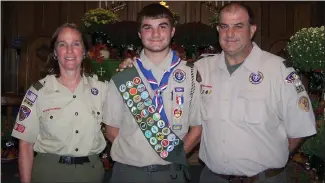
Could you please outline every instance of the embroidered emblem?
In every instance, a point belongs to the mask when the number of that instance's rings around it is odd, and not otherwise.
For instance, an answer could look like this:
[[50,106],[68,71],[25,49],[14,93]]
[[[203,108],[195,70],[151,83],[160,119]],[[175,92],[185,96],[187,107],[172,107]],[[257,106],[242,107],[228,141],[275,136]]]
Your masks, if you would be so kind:
[[141,130],[146,130],[147,128],[147,124],[143,122],[141,122],[140,125]]
[[156,145],[157,143],[157,139],[155,137],[151,137],[149,141],[151,145]]
[[169,134],[167,137],[168,141],[169,141],[173,142],[176,138],[175,134]]
[[151,128],[151,132],[154,134],[156,134],[158,131],[158,127],[156,126],[152,126]]
[[146,99],[149,97],[149,93],[146,91],[145,91],[141,93],[141,98],[145,100]]
[[168,151],[166,152],[170,152],[173,151],[174,147],[173,145],[169,145],[166,150]]
[[26,94],[25,98],[32,102],[33,104],[35,102],[38,96],[30,90],[28,90],[28,92]]
[[130,88],[129,93],[131,93],[129,94],[133,96],[134,95],[137,93],[137,89],[135,88]]
[[163,148],[160,144],[156,144],[155,147],[155,151],[158,152],[162,152]]
[[305,90],[304,86],[300,84],[301,85],[298,85],[295,87],[296,91],[298,94],[305,91]]
[[166,127],[162,129],[162,133],[165,135],[169,135],[171,131],[169,128]]
[[94,95],[98,95],[99,92],[97,88],[91,88],[91,93]]
[[164,159],[165,158],[168,156],[168,152],[164,150],[160,153],[160,157]]
[[160,114],[158,113],[154,113],[153,115],[153,119],[156,121],[158,121],[160,118]]
[[174,130],[181,130],[182,129],[182,125],[173,125],[172,128]]
[[179,69],[176,69],[173,74],[173,77],[175,81],[179,83],[183,82],[186,78],[186,74],[183,70]]
[[140,95],[136,95],[133,97],[133,101],[136,103],[140,102],[141,100],[141,96]]
[[150,117],[149,118],[148,116],[147,121],[148,126],[152,126],[154,124],[154,120]]
[[22,133],[24,133],[25,129],[25,126],[16,122],[14,128],[15,131]]
[[145,133],[146,138],[148,138],[148,139],[152,136],[152,132],[150,130],[146,130]]
[[129,98],[129,94],[130,93],[127,92],[123,93],[123,98],[124,100],[128,100]]
[[144,105],[146,106],[150,106],[152,104],[152,100],[148,98],[144,101]]
[[176,119],[178,119],[182,116],[183,110],[181,109],[174,109],[174,115]]
[[159,131],[156,135],[156,138],[161,141],[162,140],[164,139],[164,135],[160,132]]
[[145,89],[145,88],[144,84],[139,84],[137,87],[137,89],[140,93],[144,91]]
[[169,141],[167,139],[163,139],[161,142],[161,144],[163,147],[167,147],[169,145]]
[[31,113],[31,109],[24,105],[21,105],[19,112],[19,120],[22,121],[27,118],[30,114]]
[[150,113],[154,113],[155,111],[155,106],[154,105],[150,105],[148,108],[148,110]]
[[148,117],[149,113],[148,110],[144,109],[141,111],[141,116],[144,118]]
[[140,84],[141,82],[141,78],[140,77],[136,77],[133,79],[133,83],[136,85]]
[[262,82],[264,78],[263,74],[262,74],[259,70],[257,74],[255,73],[251,73],[249,77],[249,81],[253,84],[258,84]]
[[143,110],[145,106],[143,102],[139,102],[137,105],[137,107],[139,110]]
[[29,106],[30,107],[34,106],[33,105],[33,103],[31,101],[26,98],[23,100],[23,104],[25,104]]
[[175,139],[173,142],[173,145],[176,146],[179,144],[179,139]]
[[121,84],[119,87],[119,91],[123,93],[124,92],[126,91],[126,85],[125,84]]
[[134,105],[131,109],[132,114],[135,114],[133,115],[137,114],[137,109]]
[[157,126],[160,128],[164,128],[165,126],[165,122],[162,120],[160,120],[157,122]]
[[141,115],[137,114],[136,116],[135,114],[135,118],[137,122],[142,122],[142,118]]
[[175,87],[175,92],[184,92],[184,87]]
[[298,102],[299,108],[305,111],[305,112],[309,112],[310,109],[309,102],[308,98],[305,96],[301,96],[303,97],[300,97]]
[[128,99],[127,104],[128,107],[132,107],[133,105],[133,101],[130,99]]
[[298,81],[299,77],[295,71],[294,71],[290,73],[285,79],[287,83],[294,83],[297,79]]
[[134,85],[133,81],[128,81],[127,80],[126,85],[128,88],[132,88]]

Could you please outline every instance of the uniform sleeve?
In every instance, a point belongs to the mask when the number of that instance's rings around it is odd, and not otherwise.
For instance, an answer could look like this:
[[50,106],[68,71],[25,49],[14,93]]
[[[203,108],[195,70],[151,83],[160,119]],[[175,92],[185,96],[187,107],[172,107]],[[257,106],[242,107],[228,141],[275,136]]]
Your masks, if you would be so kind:
[[117,89],[115,84],[112,79],[110,82],[108,83],[107,94],[104,102],[103,111],[103,123],[110,126],[114,127],[119,128],[124,118],[123,116],[124,112],[124,105],[125,105],[118,90]]
[[283,64],[281,64],[281,72],[280,93],[282,101],[280,101],[280,109],[282,109],[280,113],[284,122],[287,134],[289,138],[297,138],[310,136],[316,133],[315,123],[315,119],[312,106],[306,90],[294,69],[291,67],[287,67]]
[[40,101],[39,94],[40,92],[35,89],[34,87],[30,87],[22,101],[16,120],[12,133],[12,136],[19,139],[32,143],[36,143],[35,142],[39,133],[39,110],[38,105]]
[[195,89],[194,91],[192,100],[190,108],[190,115],[189,122],[190,126],[194,126],[201,125],[202,123],[200,108],[201,106],[200,84],[197,80],[198,77],[200,77],[196,74],[198,74],[198,72],[195,66],[194,69],[194,85],[195,83],[194,89]]

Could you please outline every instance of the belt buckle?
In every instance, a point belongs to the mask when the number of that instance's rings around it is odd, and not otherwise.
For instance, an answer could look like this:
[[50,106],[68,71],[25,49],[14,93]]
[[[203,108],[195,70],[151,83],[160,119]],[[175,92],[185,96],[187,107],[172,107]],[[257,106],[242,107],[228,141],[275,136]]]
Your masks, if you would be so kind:
[[64,163],[68,164],[72,164],[72,158],[70,157],[64,157],[63,160],[64,158]]
[[157,172],[158,170],[158,166],[156,165],[151,165],[147,166],[147,171],[150,172]]

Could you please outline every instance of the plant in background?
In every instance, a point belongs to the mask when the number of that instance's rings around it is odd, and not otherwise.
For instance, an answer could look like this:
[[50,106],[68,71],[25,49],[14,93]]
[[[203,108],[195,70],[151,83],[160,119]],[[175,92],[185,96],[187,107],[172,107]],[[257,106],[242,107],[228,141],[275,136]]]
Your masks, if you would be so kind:
[[299,70],[304,72],[325,70],[325,43],[324,30],[324,26],[319,27],[304,28],[295,33],[290,39],[286,47],[286,51],[288,52],[290,58],[293,62],[295,67]]

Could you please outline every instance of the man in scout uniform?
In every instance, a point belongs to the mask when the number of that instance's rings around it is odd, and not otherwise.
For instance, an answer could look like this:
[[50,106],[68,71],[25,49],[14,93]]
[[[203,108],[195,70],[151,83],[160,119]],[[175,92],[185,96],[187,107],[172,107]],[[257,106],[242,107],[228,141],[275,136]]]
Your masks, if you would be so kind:
[[304,138],[315,134],[315,120],[310,101],[303,85],[297,74],[288,61],[262,50],[251,40],[256,30],[252,11],[245,4],[231,3],[224,6],[221,10],[219,24],[217,28],[219,32],[219,42],[224,51],[216,56],[204,58],[195,63],[201,74],[202,103],[206,104],[202,107],[203,129],[199,157],[206,165],[202,172],[200,182],[205,183],[211,182],[216,183],[238,182],[251,183],[256,182],[281,183],[286,182],[286,176],[284,168],[288,160],[289,154],[294,152]]
[[139,31],[139,37],[141,38],[144,48],[136,62],[134,67],[118,74],[114,76],[108,86],[110,92],[107,96],[104,114],[104,122],[106,125],[106,136],[112,142],[111,155],[112,159],[116,162],[113,169],[113,173],[110,182],[185,182],[187,173],[186,153],[190,152],[200,139],[201,130],[200,103],[200,91],[199,84],[196,80],[196,69],[188,66],[177,57],[176,53],[171,51],[169,48],[170,41],[173,36],[175,31],[173,15],[170,10],[158,4],[150,4],[142,9],[138,15]]

